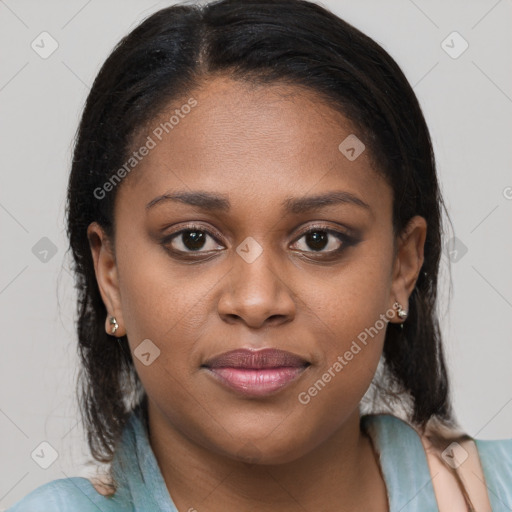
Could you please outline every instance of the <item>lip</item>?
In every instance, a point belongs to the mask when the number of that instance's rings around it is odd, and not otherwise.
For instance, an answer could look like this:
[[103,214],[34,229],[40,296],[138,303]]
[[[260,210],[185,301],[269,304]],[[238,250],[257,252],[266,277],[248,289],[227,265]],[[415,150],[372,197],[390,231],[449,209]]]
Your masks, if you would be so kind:
[[201,366],[207,369],[209,374],[226,387],[243,395],[258,397],[274,394],[298,379],[310,364],[307,360],[295,354],[285,351],[274,349],[251,350],[247,349],[239,349],[224,353],[207,361]]
[[223,353],[206,361],[203,365],[209,368],[241,368],[253,370],[286,367],[293,367],[298,368],[310,364],[307,360],[293,353],[281,350],[270,348],[257,350],[245,349],[238,349]]

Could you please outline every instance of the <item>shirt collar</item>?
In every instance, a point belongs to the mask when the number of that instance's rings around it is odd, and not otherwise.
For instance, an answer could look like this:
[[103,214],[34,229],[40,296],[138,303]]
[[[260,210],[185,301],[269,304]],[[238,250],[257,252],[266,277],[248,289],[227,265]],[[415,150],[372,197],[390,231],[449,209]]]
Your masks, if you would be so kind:
[[419,435],[414,428],[401,419],[390,414],[373,414],[361,416],[361,427],[370,437],[378,457],[379,463],[387,489],[390,511],[410,512],[429,511],[438,511],[437,503],[425,451]]
[[133,510],[137,512],[151,510],[158,510],[162,512],[178,512],[176,507],[169,493],[157,461],[149,441],[146,419],[142,407],[138,406],[132,413],[124,427],[120,442],[116,450],[112,463],[112,474],[122,492],[126,492],[133,504]]

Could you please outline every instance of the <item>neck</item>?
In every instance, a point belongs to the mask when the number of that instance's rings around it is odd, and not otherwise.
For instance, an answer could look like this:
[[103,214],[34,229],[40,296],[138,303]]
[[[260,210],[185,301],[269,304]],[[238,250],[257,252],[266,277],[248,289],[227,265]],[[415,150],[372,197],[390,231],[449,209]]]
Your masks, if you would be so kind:
[[386,488],[369,438],[359,428],[359,410],[355,411],[331,437],[303,456],[291,462],[276,465],[262,464],[251,464],[239,461],[218,453],[191,439],[170,422],[150,400],[148,407],[150,443],[173,501],[179,510],[207,510],[211,512],[224,512],[256,509],[263,511],[295,512],[306,510],[322,510],[328,512],[338,512],[363,510],[388,511]]

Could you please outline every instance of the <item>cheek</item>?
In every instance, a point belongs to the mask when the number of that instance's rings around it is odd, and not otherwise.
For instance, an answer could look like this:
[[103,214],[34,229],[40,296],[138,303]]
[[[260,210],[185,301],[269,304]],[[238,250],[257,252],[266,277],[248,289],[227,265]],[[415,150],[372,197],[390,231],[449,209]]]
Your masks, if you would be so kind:
[[139,246],[129,251],[120,251],[118,263],[123,314],[129,338],[137,339],[154,336],[157,341],[168,343],[173,337],[172,332],[201,326],[199,312],[204,310],[207,294],[219,277],[198,266],[180,265],[170,259],[165,250],[153,242],[149,243],[143,241]]
[[345,345],[367,328],[371,327],[389,307],[389,296],[391,284],[391,256],[391,248],[382,241],[372,241],[365,248],[351,254],[340,267],[332,267],[329,274],[308,275],[304,278],[298,294],[306,307],[304,311],[312,313],[320,327],[334,338],[335,343],[328,344],[330,349],[343,350]]
[[[167,382],[171,374],[181,380],[186,377],[185,372],[197,364],[197,355],[193,349],[195,343],[201,338],[205,326],[209,292],[219,277],[192,267],[183,268],[175,264],[171,265],[164,251],[156,247],[148,250],[138,248],[128,252],[119,251],[118,262],[123,319],[137,371],[145,388],[151,388],[152,382],[158,387],[158,381]],[[137,356],[144,343],[159,357],[150,365],[146,366]]]
[[389,321],[393,316],[393,311],[389,310],[389,291],[391,283],[390,269],[391,261],[382,256],[374,256],[387,253],[381,246],[381,251],[366,251],[366,255],[352,261],[343,269],[332,275],[329,280],[318,281],[313,293],[310,287],[304,289],[304,300],[308,305],[317,328],[319,361],[307,382],[308,387],[301,390],[304,394],[298,397],[300,403],[316,410],[314,414],[325,415],[327,411],[333,420],[331,411],[336,411],[340,414],[356,406],[370,385],[382,353],[385,336]]
[[360,309],[348,309],[336,315],[336,322],[323,330],[324,336],[320,343],[321,362],[315,367],[311,367],[312,372],[297,393],[297,405],[303,409],[304,418],[315,418],[311,426],[309,420],[305,420],[304,428],[310,426],[312,431],[320,428],[326,436],[340,425],[344,423],[349,415],[356,409],[371,383],[376,371],[382,352],[388,321],[385,308],[381,308],[377,301],[370,308],[368,304]]

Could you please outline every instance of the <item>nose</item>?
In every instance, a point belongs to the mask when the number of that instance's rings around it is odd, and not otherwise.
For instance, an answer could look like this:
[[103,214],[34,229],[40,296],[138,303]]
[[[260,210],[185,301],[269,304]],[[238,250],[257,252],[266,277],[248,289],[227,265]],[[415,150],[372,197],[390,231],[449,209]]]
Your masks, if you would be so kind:
[[289,322],[294,318],[296,308],[292,293],[286,283],[286,277],[272,258],[269,250],[264,250],[256,260],[249,263],[237,254],[234,254],[234,264],[224,283],[224,288],[218,302],[218,313],[223,320],[229,323],[242,322],[252,328],[274,325],[275,326]]

